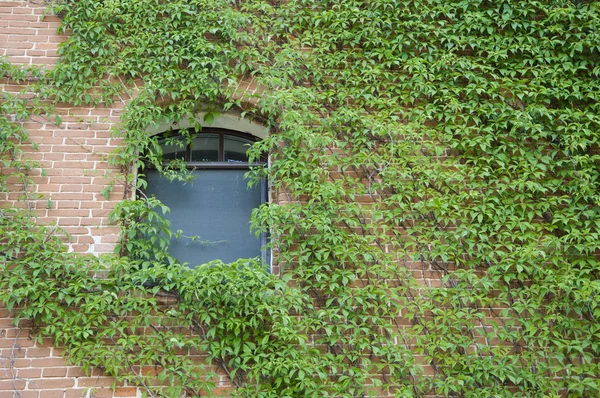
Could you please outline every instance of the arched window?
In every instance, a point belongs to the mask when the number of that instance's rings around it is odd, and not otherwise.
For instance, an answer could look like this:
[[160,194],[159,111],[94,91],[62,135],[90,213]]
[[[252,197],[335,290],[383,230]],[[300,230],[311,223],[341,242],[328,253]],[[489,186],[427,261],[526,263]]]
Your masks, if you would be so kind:
[[[180,131],[171,132],[168,137],[164,136],[159,141],[162,146],[164,160],[183,159],[195,179],[191,182],[170,181],[162,176],[155,170],[149,169],[147,173],[147,185],[146,194],[155,196],[172,210],[165,216],[172,224],[172,231],[182,230],[183,234],[179,239],[172,239],[170,253],[182,262],[188,262],[191,267],[217,259],[228,262],[243,258],[250,258],[260,256],[267,262],[266,254],[263,249],[267,239],[263,236],[257,237],[249,228],[251,211],[267,200],[267,189],[265,180],[252,187],[248,187],[248,180],[244,178],[250,166],[246,153],[249,146],[256,140],[253,136],[230,130],[205,128],[193,138],[186,141],[181,138]],[[189,236],[198,236],[190,240]]]

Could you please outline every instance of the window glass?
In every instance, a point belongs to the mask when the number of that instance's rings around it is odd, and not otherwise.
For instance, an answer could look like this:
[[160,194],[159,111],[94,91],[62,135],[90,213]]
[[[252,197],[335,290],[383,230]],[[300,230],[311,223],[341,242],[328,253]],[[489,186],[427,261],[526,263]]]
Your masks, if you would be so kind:
[[[158,172],[152,170],[147,174],[148,184],[147,194],[156,196],[172,210],[165,216],[172,224],[172,231],[182,230],[184,236],[172,240],[170,250],[171,254],[182,262],[188,262],[191,267],[217,259],[230,263],[240,258],[250,258],[260,256],[263,240],[250,231],[250,218],[252,210],[262,204],[265,188],[263,183],[248,189],[248,181],[243,177],[247,170],[231,169],[193,171],[195,179],[190,183],[183,183],[176,181],[170,181],[160,176]],[[198,235],[196,240],[189,238],[193,235]]]
[[219,143],[220,139],[219,135],[215,134],[201,134],[193,140],[191,144],[191,162],[219,162]]
[[246,153],[249,147],[253,143],[250,140],[235,136],[229,135],[224,136],[224,161],[232,163],[241,162],[248,163],[248,157]]
[[181,144],[173,140],[175,139],[172,138],[168,139],[164,139],[159,141],[162,148],[163,156],[163,160],[185,159],[186,151],[186,147],[185,143],[181,142]]

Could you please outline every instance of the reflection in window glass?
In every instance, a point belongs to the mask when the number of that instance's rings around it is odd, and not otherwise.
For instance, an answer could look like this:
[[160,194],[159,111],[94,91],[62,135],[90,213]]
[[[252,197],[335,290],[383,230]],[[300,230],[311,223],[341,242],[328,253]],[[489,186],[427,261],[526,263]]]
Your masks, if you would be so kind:
[[250,140],[235,136],[227,135],[224,139],[224,162],[248,162],[248,157],[246,153],[249,147],[253,143]]
[[201,134],[196,138],[192,141],[191,148],[191,162],[219,162],[219,135],[215,134]]

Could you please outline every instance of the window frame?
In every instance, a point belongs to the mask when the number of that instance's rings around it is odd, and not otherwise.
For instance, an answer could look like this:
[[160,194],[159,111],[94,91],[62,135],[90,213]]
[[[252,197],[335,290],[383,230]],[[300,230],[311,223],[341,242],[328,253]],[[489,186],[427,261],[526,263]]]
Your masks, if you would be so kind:
[[[191,139],[207,134],[215,134],[219,135],[219,143],[218,158],[221,160],[214,162],[210,162],[190,161],[192,152],[191,143],[187,143],[185,149],[185,157],[183,160],[186,164],[187,169],[246,169],[250,170],[251,167],[260,166],[267,166],[267,159],[264,155],[259,162],[228,162],[223,160],[225,151],[224,144],[226,136],[234,136],[246,139],[252,143],[260,141],[260,138],[250,134],[228,129],[220,128],[209,128],[205,127],[200,131],[190,134]],[[182,130],[190,130],[190,128],[182,128],[173,130],[156,135],[159,140],[168,134],[176,133]],[[167,138],[174,138],[181,137],[183,134],[175,134]]]

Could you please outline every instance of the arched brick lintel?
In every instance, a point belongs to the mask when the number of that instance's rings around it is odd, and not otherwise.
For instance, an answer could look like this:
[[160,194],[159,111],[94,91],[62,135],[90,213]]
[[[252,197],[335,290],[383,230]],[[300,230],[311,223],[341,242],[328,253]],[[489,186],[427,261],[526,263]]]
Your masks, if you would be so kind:
[[268,128],[262,125],[245,118],[238,112],[230,112],[219,114],[210,124],[203,119],[207,112],[199,112],[193,120],[183,120],[179,122],[167,122],[153,125],[147,127],[146,131],[151,135],[159,134],[168,130],[176,129],[189,128],[198,124],[204,127],[220,128],[238,131],[249,134],[261,139],[266,137],[268,133]]

